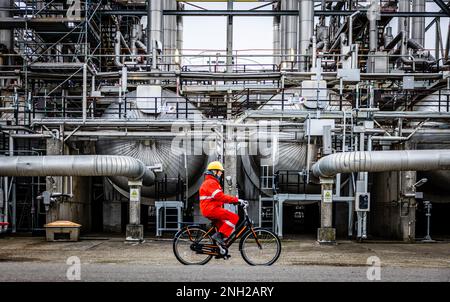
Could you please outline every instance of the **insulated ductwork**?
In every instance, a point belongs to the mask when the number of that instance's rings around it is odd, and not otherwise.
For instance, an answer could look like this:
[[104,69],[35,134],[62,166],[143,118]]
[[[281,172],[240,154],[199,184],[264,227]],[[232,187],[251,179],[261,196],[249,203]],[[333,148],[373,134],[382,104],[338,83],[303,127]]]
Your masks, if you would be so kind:
[[315,176],[323,178],[331,178],[340,173],[365,172],[409,171],[419,171],[446,170],[450,169],[450,150],[405,150],[401,151],[377,151],[355,152],[348,152],[332,154],[321,159],[313,165],[312,170]]
[[64,155],[60,156],[14,156],[10,157],[2,156],[0,160],[0,176],[14,176],[18,177],[25,176],[124,176],[131,180],[142,180],[145,185],[150,185],[154,183],[155,175],[142,161],[126,156],[96,155]]

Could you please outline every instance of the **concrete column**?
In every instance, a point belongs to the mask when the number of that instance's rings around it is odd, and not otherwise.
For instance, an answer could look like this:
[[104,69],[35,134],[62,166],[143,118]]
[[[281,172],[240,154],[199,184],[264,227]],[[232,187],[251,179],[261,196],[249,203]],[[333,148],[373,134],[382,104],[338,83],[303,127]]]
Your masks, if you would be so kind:
[[333,207],[332,200],[333,192],[332,192],[334,180],[330,179],[320,178],[321,188],[321,224],[321,228],[318,229],[318,235],[317,239],[320,244],[334,244],[336,239],[336,230],[332,226],[333,212]]
[[143,233],[143,226],[140,222],[141,193],[142,181],[129,181],[130,192],[129,215],[129,223],[126,227],[126,241],[139,242],[143,241],[144,234]]

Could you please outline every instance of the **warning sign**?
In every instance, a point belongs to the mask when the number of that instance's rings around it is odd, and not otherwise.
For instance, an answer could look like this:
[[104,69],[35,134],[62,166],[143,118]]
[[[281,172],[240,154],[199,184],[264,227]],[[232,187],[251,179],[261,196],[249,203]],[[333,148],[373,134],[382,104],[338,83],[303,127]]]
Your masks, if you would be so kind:
[[324,190],[323,193],[323,202],[326,203],[332,203],[332,190]]
[[130,201],[133,202],[139,202],[139,194],[140,196],[139,192],[139,189],[130,189]]

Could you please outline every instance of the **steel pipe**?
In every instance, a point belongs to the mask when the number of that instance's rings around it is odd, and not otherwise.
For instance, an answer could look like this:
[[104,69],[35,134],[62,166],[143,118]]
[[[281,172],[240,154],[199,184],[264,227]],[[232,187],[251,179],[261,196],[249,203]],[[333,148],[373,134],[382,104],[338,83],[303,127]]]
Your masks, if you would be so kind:
[[154,172],[147,168],[143,162],[134,158],[126,156],[98,155],[63,155],[59,156],[0,156],[0,176],[14,176],[18,177],[25,176],[123,176],[133,180],[142,180],[145,185],[153,185],[155,178]]
[[446,170],[450,169],[450,150],[402,150],[400,151],[368,151],[350,152],[336,153],[322,158],[312,166],[312,170],[315,176],[323,178],[331,178],[340,173],[365,172],[409,171],[419,171]]

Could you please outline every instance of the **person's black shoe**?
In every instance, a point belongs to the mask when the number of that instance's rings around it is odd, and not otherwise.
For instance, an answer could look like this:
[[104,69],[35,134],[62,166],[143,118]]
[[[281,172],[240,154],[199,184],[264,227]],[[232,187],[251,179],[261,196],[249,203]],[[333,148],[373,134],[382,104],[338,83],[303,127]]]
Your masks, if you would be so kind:
[[224,241],[221,233],[219,232],[218,232],[211,236],[211,237],[216,243],[222,247],[226,247],[226,243]]

